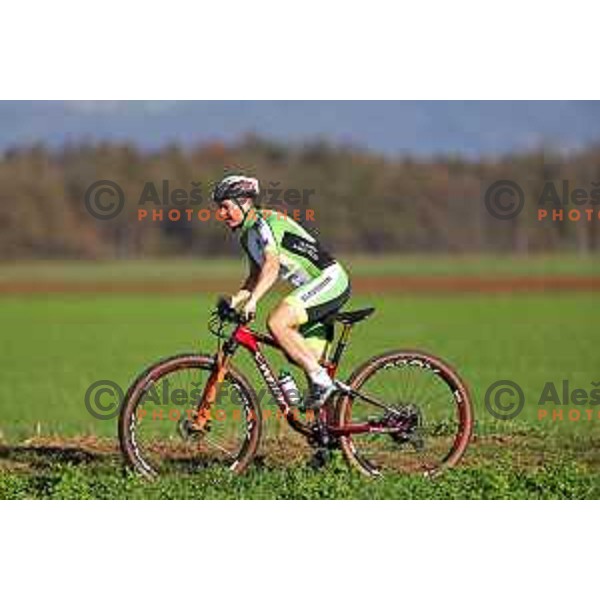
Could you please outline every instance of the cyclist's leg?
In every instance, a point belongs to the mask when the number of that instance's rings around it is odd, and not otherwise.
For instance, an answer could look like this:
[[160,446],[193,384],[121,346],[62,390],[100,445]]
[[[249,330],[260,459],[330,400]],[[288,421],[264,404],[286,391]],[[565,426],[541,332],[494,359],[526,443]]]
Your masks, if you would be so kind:
[[332,323],[319,321],[317,322],[307,322],[299,327],[299,332],[304,339],[307,345],[316,358],[320,362],[326,357],[327,351],[333,340],[334,328]]
[[290,359],[297,364],[307,373],[313,371],[319,367],[318,360],[299,331],[302,321],[302,314],[293,306],[283,300],[271,313],[268,319],[268,328],[273,336]]
[[325,369],[319,363],[318,358],[301,333],[301,326],[305,332],[308,325],[317,323],[326,317],[337,312],[350,296],[350,288],[347,276],[344,270],[336,264],[336,268],[328,268],[321,276],[294,291],[274,311],[269,318],[268,324],[271,332],[289,356],[303,368],[315,390],[331,392],[333,384]]

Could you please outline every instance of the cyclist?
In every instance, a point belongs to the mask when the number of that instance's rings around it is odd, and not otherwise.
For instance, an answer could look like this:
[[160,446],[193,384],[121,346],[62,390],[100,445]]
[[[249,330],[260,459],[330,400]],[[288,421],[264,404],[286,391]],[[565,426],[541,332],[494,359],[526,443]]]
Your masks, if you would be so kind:
[[219,206],[219,217],[233,231],[239,231],[241,246],[249,258],[249,273],[238,292],[230,298],[231,306],[248,319],[255,317],[257,305],[280,277],[296,288],[268,316],[267,324],[270,332],[292,361],[304,369],[311,387],[303,405],[303,409],[317,409],[323,405],[335,389],[335,385],[324,367],[318,363],[325,344],[314,344],[328,333],[329,328],[322,320],[336,313],[350,297],[349,279],[343,267],[323,249],[317,240],[295,221],[276,211],[262,210],[255,203],[259,195],[259,183],[257,179],[240,175],[230,175],[214,187],[213,199]]

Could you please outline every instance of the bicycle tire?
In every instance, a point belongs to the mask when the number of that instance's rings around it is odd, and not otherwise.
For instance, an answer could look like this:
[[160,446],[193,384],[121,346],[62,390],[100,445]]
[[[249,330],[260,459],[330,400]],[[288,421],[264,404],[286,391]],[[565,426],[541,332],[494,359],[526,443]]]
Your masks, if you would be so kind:
[[[118,434],[121,450],[127,465],[146,478],[153,479],[159,475],[158,471],[140,452],[136,442],[136,410],[149,384],[154,384],[165,376],[182,369],[200,369],[204,371],[212,371],[215,361],[213,356],[194,354],[181,354],[162,359],[151,365],[135,379],[126,393],[120,413],[118,427]],[[237,386],[245,403],[245,412],[252,411],[253,419],[246,421],[246,434],[242,446],[228,468],[236,473],[242,473],[252,461],[259,445],[262,434],[262,417],[259,403],[255,391],[246,378],[233,367],[229,367],[225,379]]]
[[[428,370],[443,381],[449,388],[455,401],[454,408],[458,417],[458,429],[449,452],[435,467],[429,469],[424,473],[431,476],[456,465],[462,458],[470,442],[473,428],[473,409],[470,393],[465,383],[454,369],[440,358],[418,350],[393,350],[369,359],[354,371],[347,382],[350,387],[358,390],[377,373],[389,365],[400,365],[405,364],[416,365]],[[381,475],[381,471],[362,456],[354,443],[351,435],[340,436],[340,446],[348,464],[357,469],[363,474],[371,477]],[[353,399],[346,394],[337,400],[335,410],[335,421],[339,428],[352,421]],[[382,398],[383,403],[387,400]]]

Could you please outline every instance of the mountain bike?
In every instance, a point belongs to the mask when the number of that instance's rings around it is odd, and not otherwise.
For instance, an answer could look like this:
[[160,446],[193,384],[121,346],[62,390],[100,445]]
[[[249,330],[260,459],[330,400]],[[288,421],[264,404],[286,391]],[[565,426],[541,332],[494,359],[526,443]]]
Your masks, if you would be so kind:
[[369,359],[355,370],[346,381],[335,378],[352,329],[374,313],[374,307],[337,313],[328,323],[340,331],[331,341],[330,350],[321,361],[336,384],[336,390],[319,411],[302,413],[293,399],[287,397],[262,350],[263,345],[284,352],[270,335],[252,330],[244,319],[225,302],[220,302],[209,321],[209,330],[218,340],[215,354],[183,354],[164,359],[148,367],[128,389],[121,410],[119,422],[120,445],[127,464],[145,477],[154,478],[160,475],[194,471],[210,465],[225,465],[236,473],[241,473],[252,463],[263,436],[265,416],[253,385],[232,361],[239,347],[248,351],[277,408],[277,419],[287,424],[314,448],[313,464],[324,465],[334,450],[340,450],[349,464],[369,477],[392,473],[420,472],[431,476],[458,463],[470,442],[473,425],[473,410],[468,388],[452,367],[442,360],[428,353],[416,350],[393,350]]

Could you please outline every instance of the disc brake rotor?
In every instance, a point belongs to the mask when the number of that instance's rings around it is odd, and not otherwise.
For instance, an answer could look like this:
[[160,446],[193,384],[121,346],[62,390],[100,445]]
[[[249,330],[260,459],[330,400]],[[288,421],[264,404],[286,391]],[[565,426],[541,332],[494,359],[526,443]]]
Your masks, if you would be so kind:
[[210,432],[211,428],[211,421],[209,420],[199,427],[195,425],[194,421],[186,416],[184,416],[179,421],[177,426],[179,434],[184,441],[196,441],[200,439]]
[[421,411],[419,407],[413,404],[408,404],[401,407],[399,411],[395,413],[389,413],[385,416],[383,421],[387,427],[397,429],[389,434],[395,442],[399,444],[410,444],[418,451],[422,451],[425,445],[421,430],[423,421]]

